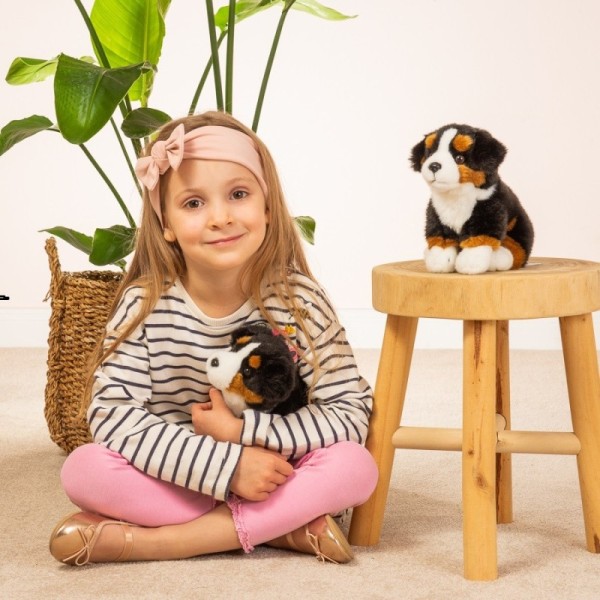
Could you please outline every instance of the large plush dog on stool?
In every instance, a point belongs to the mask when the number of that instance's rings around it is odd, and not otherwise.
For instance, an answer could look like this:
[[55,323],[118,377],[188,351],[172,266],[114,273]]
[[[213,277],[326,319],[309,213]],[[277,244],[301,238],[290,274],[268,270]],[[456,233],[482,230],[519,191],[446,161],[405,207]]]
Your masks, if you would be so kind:
[[506,148],[487,131],[465,125],[449,124],[427,135],[412,150],[410,159],[413,168],[421,173],[432,191],[426,214],[426,240],[425,263],[428,270],[434,272],[457,272],[471,274],[520,268],[527,263],[533,243],[533,226],[517,197],[498,175],[498,168],[506,155]]

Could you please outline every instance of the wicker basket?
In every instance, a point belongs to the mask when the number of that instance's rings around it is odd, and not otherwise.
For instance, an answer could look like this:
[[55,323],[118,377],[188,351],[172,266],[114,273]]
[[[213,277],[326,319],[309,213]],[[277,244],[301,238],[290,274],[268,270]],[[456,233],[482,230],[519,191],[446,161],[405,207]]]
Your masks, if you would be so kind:
[[90,355],[104,333],[109,311],[122,278],[122,273],[107,271],[62,272],[59,263],[55,239],[49,238],[45,247],[48,255],[51,274],[51,283],[49,293],[52,308],[50,322],[47,382],[45,392],[45,416],[51,438],[60,448],[69,453],[77,447],[92,440],[82,405]]

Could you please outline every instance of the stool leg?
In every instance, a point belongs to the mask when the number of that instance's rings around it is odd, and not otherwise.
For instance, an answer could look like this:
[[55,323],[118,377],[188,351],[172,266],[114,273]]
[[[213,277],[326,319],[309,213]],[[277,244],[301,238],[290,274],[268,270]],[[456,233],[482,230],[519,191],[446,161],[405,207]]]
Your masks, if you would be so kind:
[[[496,343],[497,347],[496,358],[496,412],[502,416],[506,422],[505,430],[511,430],[510,408],[509,343],[509,321],[498,321],[496,329]],[[512,497],[512,454],[507,453],[496,453],[496,482],[497,522],[505,524],[513,522]]]
[[374,458],[379,470],[378,484],[370,499],[364,504],[354,509],[349,532],[349,540],[351,544],[365,546],[377,544],[380,536],[391,474],[395,449],[390,441],[399,424],[403,408],[418,319],[388,315],[380,359],[374,397],[374,406],[366,446]]
[[495,410],[496,384],[496,321],[464,321],[463,373],[463,429],[462,474],[464,569],[465,578],[473,580],[491,580],[497,578],[496,508],[496,488],[495,469],[497,440]]
[[595,344],[592,315],[584,315],[560,318],[560,325],[570,405],[574,432],[581,443],[581,450],[577,456],[577,460],[586,536],[587,550],[600,554],[600,384],[597,353]]

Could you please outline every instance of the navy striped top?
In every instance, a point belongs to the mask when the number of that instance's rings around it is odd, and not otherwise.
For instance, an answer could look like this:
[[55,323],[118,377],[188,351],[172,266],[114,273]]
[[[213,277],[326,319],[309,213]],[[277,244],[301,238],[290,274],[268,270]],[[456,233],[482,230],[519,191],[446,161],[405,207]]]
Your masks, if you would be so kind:
[[[151,476],[224,500],[229,495],[229,487],[243,447],[253,445],[275,450],[292,460],[300,458],[312,450],[344,440],[365,442],[372,405],[372,393],[368,384],[359,374],[350,345],[323,290],[309,278],[295,273],[292,277],[292,289],[312,338],[320,368],[315,371],[310,363],[309,345],[294,316],[273,293],[265,296],[265,307],[282,329],[289,325],[295,333],[290,336],[300,351],[299,372],[312,391],[311,404],[288,416],[270,415],[249,409],[242,413],[244,423],[240,443],[218,442],[211,437],[194,433],[190,411],[194,403],[207,401],[210,387],[206,374],[206,360],[215,350],[228,347],[230,333],[242,324],[264,320],[254,302],[250,300],[228,317],[216,319],[204,315],[179,281],[168,289],[145,320],[96,371],[88,418],[94,440],[121,454],[137,468]],[[115,330],[134,315],[144,292],[140,287],[131,287],[125,293],[107,329],[107,343],[114,339]]]

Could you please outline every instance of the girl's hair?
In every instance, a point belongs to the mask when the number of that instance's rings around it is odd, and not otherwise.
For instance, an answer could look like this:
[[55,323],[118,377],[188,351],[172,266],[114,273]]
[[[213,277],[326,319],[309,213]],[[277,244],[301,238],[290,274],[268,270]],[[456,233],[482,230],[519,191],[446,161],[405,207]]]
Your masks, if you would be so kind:
[[[280,300],[291,311],[309,343],[309,350],[315,364],[314,347],[290,285],[289,276],[292,271],[298,271],[314,280],[306,259],[298,231],[294,221],[289,213],[274,162],[268,150],[256,134],[227,113],[210,111],[199,115],[189,116],[169,122],[160,129],[155,139],[145,147],[145,155],[149,154],[155,141],[167,139],[176,126],[183,122],[186,133],[196,128],[206,126],[222,126],[238,130],[249,136],[254,142],[262,164],[267,189],[266,206],[269,216],[265,237],[261,246],[248,262],[241,275],[240,285],[245,294],[255,301],[263,317],[274,329],[278,326],[264,306],[264,290],[269,284]],[[109,313],[109,320],[113,317],[124,290],[131,286],[139,286],[144,290],[142,304],[134,318],[125,323],[115,335],[114,341],[107,346],[101,341],[92,357],[86,391],[87,405],[91,399],[91,388],[95,371],[136,328],[143,322],[153,309],[163,292],[185,273],[185,263],[183,255],[177,243],[169,243],[164,239],[162,226],[144,190],[141,223],[137,233],[134,254]],[[168,179],[172,170],[168,170],[161,178],[161,208],[164,212],[164,191],[168,186]]]

